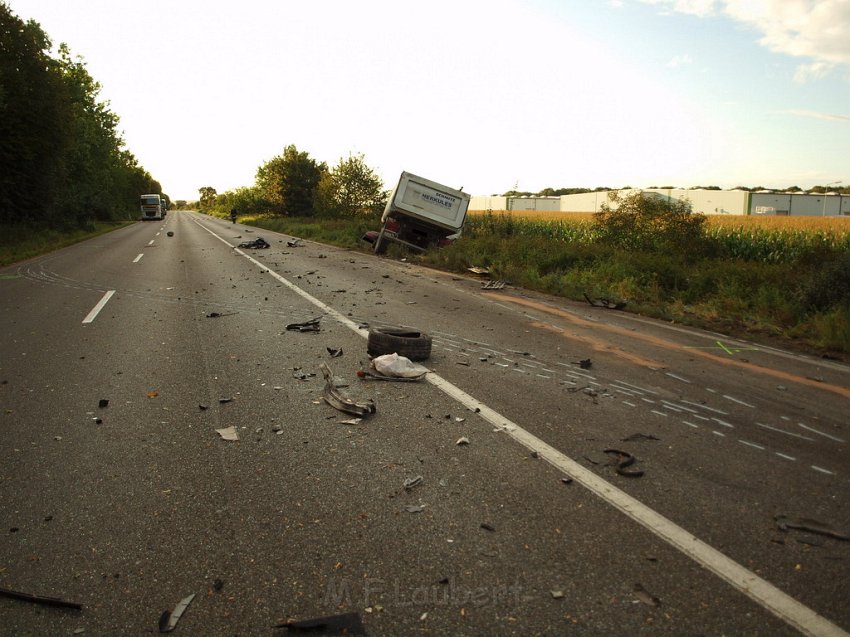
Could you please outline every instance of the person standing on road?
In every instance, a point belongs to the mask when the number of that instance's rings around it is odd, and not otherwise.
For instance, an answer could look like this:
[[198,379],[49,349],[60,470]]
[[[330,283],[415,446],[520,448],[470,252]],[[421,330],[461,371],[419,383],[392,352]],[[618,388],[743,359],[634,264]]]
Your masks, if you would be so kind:
[[234,223],[235,224],[237,216],[237,212],[236,208],[232,208],[230,212],[230,216],[232,223]]

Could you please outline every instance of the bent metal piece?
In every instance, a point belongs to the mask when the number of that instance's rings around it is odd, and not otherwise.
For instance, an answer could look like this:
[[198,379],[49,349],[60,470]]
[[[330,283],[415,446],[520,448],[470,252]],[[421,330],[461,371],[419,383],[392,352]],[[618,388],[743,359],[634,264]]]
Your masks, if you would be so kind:
[[321,363],[320,367],[326,382],[323,394],[324,401],[336,409],[349,414],[362,417],[375,413],[376,409],[373,401],[371,400],[361,403],[356,402],[341,392],[334,386],[333,379],[333,375],[329,367],[325,363]]
[[82,610],[82,605],[79,603],[66,601],[58,598],[43,596],[12,590],[4,588],[0,588],[0,596],[46,605],[69,608],[77,610]]

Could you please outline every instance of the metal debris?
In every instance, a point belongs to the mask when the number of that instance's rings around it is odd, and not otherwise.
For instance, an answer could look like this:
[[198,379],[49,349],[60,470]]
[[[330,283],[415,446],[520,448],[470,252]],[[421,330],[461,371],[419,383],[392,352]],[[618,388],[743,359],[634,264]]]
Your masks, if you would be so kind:
[[174,630],[180,618],[195,596],[195,594],[193,593],[180,601],[175,607],[173,611],[164,611],[161,616],[159,622],[159,629],[160,633],[167,633]]
[[490,273],[489,269],[485,267],[473,266],[466,269],[475,274],[481,275],[485,275]]
[[414,476],[416,477],[405,479],[403,485],[405,490],[410,490],[420,485],[424,482],[424,478],[420,475]]
[[661,603],[659,598],[656,597],[650,594],[641,584],[637,583],[632,587],[636,598],[643,603],[652,606],[657,606]]
[[299,323],[293,323],[286,325],[286,330],[290,331],[309,332],[320,332],[320,324],[321,316],[314,319]]
[[579,361],[579,367],[582,369],[589,369],[592,367],[592,363],[591,359],[587,358],[589,359],[584,359]]
[[261,237],[258,236],[255,240],[251,241],[247,241],[240,243],[238,247],[245,249],[266,249],[270,247],[270,244]]
[[328,347],[326,348],[331,358],[334,358],[339,357],[343,355],[343,351],[342,348],[334,348]]
[[42,596],[8,589],[4,588],[0,588],[0,596],[38,604],[69,608],[76,610],[82,610],[82,605],[78,603],[66,601],[58,598]]
[[661,439],[651,434],[636,433],[620,440],[625,442],[646,441],[657,441]]
[[844,541],[850,541],[850,535],[844,532],[840,531],[825,523],[820,522],[816,520],[805,518],[793,518],[783,515],[779,515],[775,517],[778,528],[783,531],[791,529],[805,531],[830,537]]
[[220,435],[223,440],[232,441],[238,441],[239,439],[238,433],[235,426],[224,428],[215,430]]
[[592,307],[600,307],[608,309],[614,309],[618,310],[622,309],[627,305],[627,301],[616,301],[605,298],[598,298],[593,300],[585,293],[583,296]]
[[221,312],[211,312],[205,315],[206,318],[218,318],[226,316],[229,316],[237,314],[237,312],[219,313]]
[[366,631],[361,619],[359,613],[346,613],[343,614],[299,621],[281,623],[274,626],[274,628],[285,628],[291,632],[307,632],[317,634],[334,634],[357,635],[366,635]]
[[287,246],[290,247],[304,247],[304,242],[302,239],[298,238],[293,238],[292,240],[288,240],[287,242]]
[[406,507],[407,512],[412,513],[419,513],[423,511],[427,505],[423,504],[419,504],[421,505],[406,505],[405,509]]
[[376,409],[374,402],[370,399],[364,402],[357,403],[334,386],[333,375],[330,369],[325,363],[321,363],[320,368],[324,377],[326,382],[323,393],[324,401],[336,409],[355,416],[363,417],[375,413]]
[[461,437],[456,441],[456,445],[460,446],[465,445],[469,445],[470,443],[469,439],[466,437]]
[[505,288],[505,282],[501,280],[492,280],[487,282],[482,282],[482,289],[493,290],[497,290]]
[[100,399],[99,402],[98,406],[99,408],[103,408],[107,407],[109,403],[109,399]]

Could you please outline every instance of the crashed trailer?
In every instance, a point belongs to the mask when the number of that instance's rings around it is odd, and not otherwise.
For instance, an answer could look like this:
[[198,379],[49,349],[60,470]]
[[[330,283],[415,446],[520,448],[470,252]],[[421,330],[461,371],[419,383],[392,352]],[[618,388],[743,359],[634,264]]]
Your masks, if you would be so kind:
[[445,245],[460,236],[465,221],[470,199],[468,194],[407,172],[403,172],[388,201],[382,217],[382,228],[374,239],[374,251],[378,254],[385,252],[389,241],[393,241],[417,250],[423,250],[436,245]]

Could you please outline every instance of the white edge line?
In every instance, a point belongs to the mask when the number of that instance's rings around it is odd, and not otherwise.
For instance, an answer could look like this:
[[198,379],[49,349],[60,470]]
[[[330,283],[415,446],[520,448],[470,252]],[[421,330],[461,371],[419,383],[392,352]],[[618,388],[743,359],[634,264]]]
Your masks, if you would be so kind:
[[106,292],[100,300],[83,320],[82,323],[85,324],[92,323],[95,319],[99,313],[114,294],[115,294],[115,290],[111,290]]
[[[534,435],[526,431],[437,374],[431,372],[424,377],[430,383],[501,430],[527,449],[538,452],[539,456],[624,514],[676,548],[805,635],[820,636],[850,637],[843,629],[744,567],[660,514],[579,464]],[[352,320],[325,304],[244,252],[236,248],[197,221],[201,227],[287,287],[362,337],[367,336]]]
[[827,438],[834,441],[841,443],[845,443],[845,440],[831,435],[808,426],[802,423],[797,423],[799,427]]

